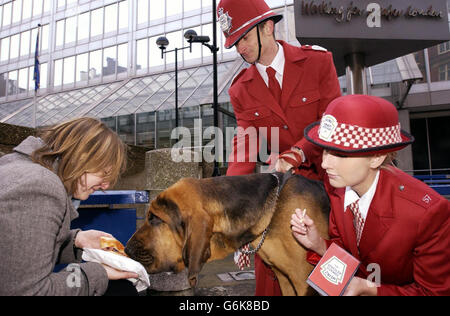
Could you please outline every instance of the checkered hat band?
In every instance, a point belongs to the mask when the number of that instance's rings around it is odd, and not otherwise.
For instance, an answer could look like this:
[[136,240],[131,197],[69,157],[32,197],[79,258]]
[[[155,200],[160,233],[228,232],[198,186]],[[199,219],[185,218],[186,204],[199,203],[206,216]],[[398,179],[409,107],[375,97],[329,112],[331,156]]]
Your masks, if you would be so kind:
[[401,132],[401,128],[400,124],[391,127],[381,128],[367,128],[341,123],[336,128],[330,141],[334,144],[352,149],[362,149],[371,148],[394,144],[402,142]]

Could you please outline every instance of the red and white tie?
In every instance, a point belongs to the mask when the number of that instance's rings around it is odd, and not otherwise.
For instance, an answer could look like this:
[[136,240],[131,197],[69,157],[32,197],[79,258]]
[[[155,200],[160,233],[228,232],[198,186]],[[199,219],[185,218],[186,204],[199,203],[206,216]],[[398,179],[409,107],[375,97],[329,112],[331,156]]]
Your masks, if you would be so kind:
[[280,103],[282,91],[279,83],[275,76],[276,72],[274,68],[270,67],[266,68],[266,72],[268,76],[268,85],[269,89],[277,102]]
[[249,244],[246,244],[240,249],[239,256],[237,260],[237,264],[240,270],[244,270],[245,267],[250,267],[250,259],[249,254],[242,252],[242,250],[245,251],[250,251]]
[[365,221],[359,209],[359,205],[358,203],[359,199],[348,206],[352,212],[354,217],[354,225],[356,233],[357,246],[359,247],[359,245],[361,237],[364,227]]

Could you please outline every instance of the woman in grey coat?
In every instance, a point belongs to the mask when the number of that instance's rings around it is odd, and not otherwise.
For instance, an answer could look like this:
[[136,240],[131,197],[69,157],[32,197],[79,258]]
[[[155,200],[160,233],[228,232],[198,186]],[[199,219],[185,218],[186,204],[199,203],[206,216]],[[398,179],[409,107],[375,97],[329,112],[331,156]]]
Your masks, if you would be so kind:
[[[120,138],[100,121],[89,118],[82,118],[66,122],[44,131],[39,138],[30,136],[14,149],[13,153],[0,158],[0,295],[103,295],[108,288],[108,281],[136,277],[133,273],[121,272],[97,263],[81,263],[82,248],[100,248],[100,237],[111,235],[97,231],[70,230],[70,222],[78,216],[75,200],[86,200],[90,194],[99,189],[104,190],[113,185],[125,167],[126,149]],[[60,263],[71,263],[66,269],[57,273],[53,273],[55,265]]]

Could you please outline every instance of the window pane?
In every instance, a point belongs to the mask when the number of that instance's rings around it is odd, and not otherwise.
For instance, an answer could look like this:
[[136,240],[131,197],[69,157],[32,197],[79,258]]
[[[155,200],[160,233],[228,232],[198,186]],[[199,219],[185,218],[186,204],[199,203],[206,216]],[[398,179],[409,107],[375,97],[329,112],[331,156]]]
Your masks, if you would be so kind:
[[[157,45],[156,46],[156,41],[159,36],[157,36],[149,38],[149,67],[159,66],[164,65],[164,60],[161,56],[161,52]],[[171,55],[173,54],[168,54],[164,56]]]
[[9,2],[3,6],[3,26],[6,26],[11,24],[11,20],[12,6],[12,2]]
[[77,56],[77,64],[76,69],[77,67],[76,74],[76,80],[77,82],[82,81],[87,81],[88,77],[88,53],[86,53]]
[[21,39],[20,52],[20,56],[28,56],[30,53],[30,31],[25,32],[21,33]]
[[25,0],[23,3],[23,8],[22,19],[24,20],[29,19],[31,18],[32,10],[32,1],[28,0]]
[[126,43],[118,46],[118,62],[117,73],[127,72],[128,60],[128,44]]
[[66,19],[65,44],[66,42],[66,44],[75,42],[76,38],[76,16]]
[[56,47],[61,46],[64,44],[64,28],[65,20],[61,20],[56,22]]
[[183,5],[182,0],[170,0],[170,4],[167,8],[167,14],[168,18],[170,16],[181,14],[183,9]]
[[74,70],[75,64],[75,56],[71,56],[73,57],[65,58],[64,61],[64,84],[70,84],[74,82],[74,74],[75,68]]
[[87,12],[80,15],[79,14],[78,21],[78,41],[82,40],[83,39],[87,39],[89,36],[89,18],[90,12]]
[[9,57],[10,39],[10,37],[6,37],[6,38],[1,39],[0,46],[1,46],[0,51],[0,61],[7,61]]
[[[202,26],[202,35],[209,36],[210,40],[210,42],[208,43],[212,44],[213,36],[213,30],[212,23],[209,24],[203,25]],[[212,54],[209,48],[202,46],[203,52],[203,57],[212,56]]]
[[117,30],[117,4],[113,4],[106,7],[105,8],[105,33],[114,32],[118,31]]
[[127,0],[119,3],[119,29],[128,28],[128,0]]
[[56,59],[54,66],[55,66],[54,75],[54,86],[61,86],[62,84],[62,78],[63,60],[61,59],[57,60]]
[[[137,23],[139,24],[144,23],[148,21],[148,12],[149,6],[148,8],[149,0],[138,0],[138,4],[137,12],[138,18]],[[152,0],[154,1],[156,0]]]
[[30,91],[34,91],[35,86],[34,83],[34,66],[30,66],[29,68],[28,66],[28,90]]
[[49,44],[49,24],[45,25],[41,28],[41,35],[40,42],[41,50],[43,51],[48,50]]
[[[192,52],[189,51],[191,50],[184,50],[184,58],[185,60],[201,58],[202,50],[202,45],[195,44],[193,45],[192,46]],[[202,34],[203,35],[200,27],[195,27],[197,28],[189,28],[193,30],[198,34]],[[185,33],[188,30],[184,30]]]
[[201,0],[184,0],[184,12],[192,11],[195,10],[200,9],[202,5],[201,4]]
[[17,34],[11,37],[11,39],[10,59],[13,59],[18,57],[19,55],[19,48],[20,34]]
[[22,0],[16,0],[14,1],[13,2],[13,16],[12,23],[15,23],[20,22],[21,18],[22,10]]
[[97,51],[90,52],[90,59],[89,64],[90,62],[89,71],[89,79],[92,79],[99,78],[101,75],[102,59],[101,61],[102,56],[102,52],[101,50],[97,50]]
[[103,8],[101,8],[91,12],[91,35],[92,37],[96,36],[104,34],[103,33]]
[[116,46],[104,49],[103,64],[103,76],[113,75],[115,74],[116,62],[117,58],[116,57]]
[[49,12],[51,9],[50,2],[53,0],[43,0],[44,2],[44,13]]
[[138,70],[143,69],[147,69],[148,67],[148,39],[143,39],[138,41],[137,42],[137,54],[136,69]]
[[28,89],[28,68],[24,68],[19,70],[19,77],[18,81],[19,93],[22,93],[27,91]]
[[150,4],[150,18],[151,22],[153,20],[163,19],[165,16],[165,0],[152,0]]
[[[181,46],[182,48],[182,34],[181,30],[176,32],[170,33],[166,35],[167,39],[169,40],[169,44],[168,49],[173,49],[176,47],[180,48]],[[173,53],[171,54],[166,54],[165,56],[166,60],[166,64],[170,64],[175,62],[175,54]],[[179,51],[178,53],[178,58],[179,62],[181,59],[181,55]]]
[[18,85],[17,78],[17,71],[11,71],[13,72],[9,72],[8,89],[8,95],[15,95],[17,92],[17,83]]
[[[48,64],[46,63],[40,65],[40,89],[43,89],[47,88],[48,67]],[[33,83],[33,88],[34,86],[34,81]]]
[[7,84],[6,81],[7,73],[4,73],[0,74],[0,97],[5,97],[6,95]]
[[[35,52],[36,46],[37,32],[38,28],[35,28],[31,30],[31,40],[30,53],[34,54]],[[41,42],[41,37],[40,40]]]
[[58,9],[64,7],[65,5],[65,0],[58,0],[57,3],[57,5]]
[[34,0],[33,5],[33,16],[38,16],[42,14],[43,6],[43,0]]

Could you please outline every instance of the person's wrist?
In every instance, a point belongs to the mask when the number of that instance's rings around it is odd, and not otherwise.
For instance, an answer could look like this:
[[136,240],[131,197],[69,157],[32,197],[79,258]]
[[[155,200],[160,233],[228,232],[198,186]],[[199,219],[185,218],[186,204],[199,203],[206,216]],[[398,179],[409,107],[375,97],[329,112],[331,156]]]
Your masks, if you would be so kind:
[[318,255],[323,256],[325,253],[327,249],[325,240],[321,237],[318,243],[316,248],[313,251],[317,253]]
[[300,155],[301,159],[301,161],[299,162],[304,163],[306,161],[306,157],[302,149],[298,147],[294,147],[296,146],[292,147],[291,146],[291,150],[299,155]]
[[79,238],[76,237],[78,237],[80,232],[81,232],[81,230],[77,230],[75,233],[73,241],[73,245],[75,249],[82,249],[82,246],[80,244]]
[[364,280],[365,286],[363,293],[363,295],[372,296],[377,296],[377,284],[368,280]]

